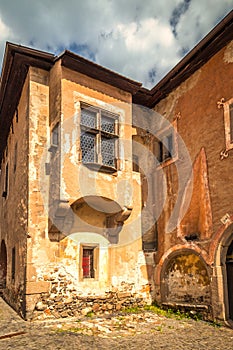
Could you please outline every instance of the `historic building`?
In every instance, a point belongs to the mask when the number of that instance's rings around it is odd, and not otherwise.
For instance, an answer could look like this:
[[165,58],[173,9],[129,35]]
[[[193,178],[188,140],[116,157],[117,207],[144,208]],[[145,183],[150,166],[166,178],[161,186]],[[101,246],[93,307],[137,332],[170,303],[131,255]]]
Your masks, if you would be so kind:
[[140,84],[93,63],[69,51],[57,56],[7,42],[2,70],[0,90],[0,150],[1,170],[0,283],[3,296],[24,318],[63,317],[92,312],[108,312],[155,301],[166,306],[193,309],[202,312],[210,318],[233,321],[233,213],[231,201],[233,193],[230,177],[233,167],[233,96],[231,85],[233,74],[233,12],[231,12],[175,67],[151,90],[144,89]]

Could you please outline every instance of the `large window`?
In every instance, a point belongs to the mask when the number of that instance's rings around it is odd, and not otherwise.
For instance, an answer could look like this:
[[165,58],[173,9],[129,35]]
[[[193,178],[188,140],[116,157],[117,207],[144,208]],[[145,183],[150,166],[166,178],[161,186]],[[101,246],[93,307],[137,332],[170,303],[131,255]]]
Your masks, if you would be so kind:
[[116,168],[116,164],[119,132],[118,131],[118,116],[108,112],[101,109],[97,109],[86,105],[81,106],[81,143],[82,159],[83,163],[96,163],[107,166]]

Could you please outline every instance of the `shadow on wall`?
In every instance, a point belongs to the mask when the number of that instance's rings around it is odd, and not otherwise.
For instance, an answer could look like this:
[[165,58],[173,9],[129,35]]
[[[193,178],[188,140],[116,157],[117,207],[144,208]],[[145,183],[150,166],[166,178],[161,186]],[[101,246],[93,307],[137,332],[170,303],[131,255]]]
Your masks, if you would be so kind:
[[79,199],[71,205],[67,202],[60,201],[57,205],[54,215],[49,218],[49,237],[51,241],[58,241],[75,232],[95,232],[107,238],[110,243],[118,244],[119,234],[124,224],[124,221],[131,215],[132,208],[124,207],[122,208],[117,202],[105,197],[97,196],[87,196]]

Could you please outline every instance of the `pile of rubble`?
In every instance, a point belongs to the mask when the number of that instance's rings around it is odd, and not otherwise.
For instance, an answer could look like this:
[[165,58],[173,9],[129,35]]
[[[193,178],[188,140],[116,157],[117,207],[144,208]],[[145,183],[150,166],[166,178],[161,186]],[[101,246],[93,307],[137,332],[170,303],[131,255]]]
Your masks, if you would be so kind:
[[42,276],[43,280],[50,281],[51,283],[51,288],[49,293],[42,293],[37,303],[32,318],[35,319],[58,318],[85,316],[92,314],[98,315],[114,313],[130,308],[140,308],[145,305],[145,301],[141,295],[139,295],[132,290],[132,286],[126,283],[122,283],[121,290],[115,287],[112,287],[101,294],[90,289],[84,294],[81,290],[77,290],[77,286],[73,283],[71,276],[65,271],[64,266],[56,269],[51,273]]

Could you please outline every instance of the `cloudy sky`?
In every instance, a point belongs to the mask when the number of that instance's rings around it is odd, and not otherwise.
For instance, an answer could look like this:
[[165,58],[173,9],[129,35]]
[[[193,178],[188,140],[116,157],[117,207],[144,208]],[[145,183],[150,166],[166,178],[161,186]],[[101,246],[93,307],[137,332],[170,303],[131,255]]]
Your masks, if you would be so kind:
[[199,41],[233,8],[233,0],[0,0],[0,63],[4,54],[5,42],[9,41],[58,54],[66,48],[111,69],[143,83],[145,87],[151,88],[159,80]]

